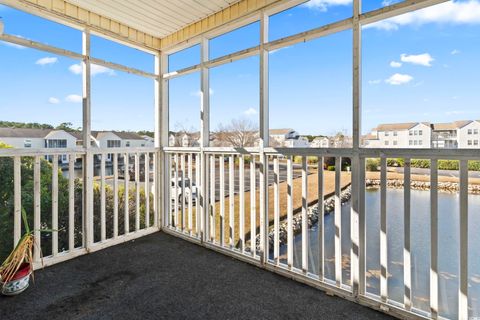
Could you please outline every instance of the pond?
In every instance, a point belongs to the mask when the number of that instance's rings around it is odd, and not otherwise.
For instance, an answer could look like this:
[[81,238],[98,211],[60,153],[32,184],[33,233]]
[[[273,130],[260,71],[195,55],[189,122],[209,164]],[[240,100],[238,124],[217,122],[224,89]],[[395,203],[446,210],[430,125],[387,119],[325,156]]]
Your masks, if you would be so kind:
[[[458,311],[459,245],[459,195],[455,193],[446,193],[440,192],[438,196],[439,258],[439,315],[449,318],[457,318]],[[430,227],[430,192],[411,190],[411,246],[412,304],[414,308],[429,312]],[[387,192],[388,279],[388,289],[389,299],[403,303],[403,246],[404,242],[403,205],[403,190],[389,188]],[[377,188],[366,191],[366,255],[366,278],[367,292],[380,295],[380,192]],[[470,317],[480,317],[480,195],[469,195],[469,301]],[[350,286],[350,203],[342,205],[342,249],[343,283]],[[325,277],[334,280],[335,261],[334,242],[334,213],[325,216]],[[309,272],[317,274],[318,258],[318,228],[315,224],[309,231]],[[294,239],[294,267],[301,268],[301,247],[302,237],[300,233]],[[286,262],[287,245],[283,245],[281,249],[282,262]]]

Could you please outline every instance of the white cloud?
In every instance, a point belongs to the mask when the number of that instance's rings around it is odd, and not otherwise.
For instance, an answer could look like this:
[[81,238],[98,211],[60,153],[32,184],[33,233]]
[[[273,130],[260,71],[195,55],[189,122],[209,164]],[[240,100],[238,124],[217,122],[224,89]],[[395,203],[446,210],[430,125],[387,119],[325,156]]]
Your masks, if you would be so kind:
[[[91,75],[93,76],[101,74],[106,74],[110,76],[114,76],[115,74],[114,70],[107,68],[103,66],[92,64],[91,67]],[[83,70],[83,69],[81,64],[74,64],[69,67],[69,71],[77,75],[82,74]]]
[[249,116],[253,116],[258,114],[258,111],[255,109],[251,107],[251,108],[248,109],[244,111],[244,115]]
[[82,98],[80,95],[72,94],[70,95],[68,95],[65,99],[65,101],[73,103],[81,103],[83,99]]
[[458,110],[454,110],[450,111],[444,113],[447,115],[458,115],[466,113],[464,112],[466,111]]
[[307,8],[310,8],[319,10],[323,12],[327,11],[329,7],[334,6],[345,5],[349,5],[354,1],[352,0],[312,0],[304,4]]
[[49,103],[52,104],[56,104],[60,103],[60,100],[58,98],[54,97],[50,97],[48,100]]
[[456,49],[455,49],[451,51],[451,55],[457,55],[461,53],[461,51]]
[[432,62],[434,61],[434,58],[428,53],[423,53],[425,54],[413,55],[401,54],[401,60],[402,62],[425,66],[430,67]]
[[399,68],[403,65],[401,64],[403,63],[395,61],[391,61],[390,64],[391,67],[394,68]]
[[418,26],[429,23],[442,23],[458,25],[459,24],[480,24],[480,0],[468,0],[466,1],[450,1],[424,9],[394,17],[389,19],[374,23],[365,26],[365,28],[374,28],[389,31],[398,30],[400,26],[410,25],[414,25]]
[[45,57],[36,61],[35,64],[44,66],[45,65],[53,64],[57,62],[58,62],[58,58],[54,57]]
[[370,80],[367,82],[371,85],[376,85],[381,83],[383,81],[380,79],[376,79],[374,80]]
[[387,83],[393,85],[401,85],[406,84],[412,81],[413,79],[413,77],[407,74],[402,74],[396,73],[389,78],[384,81]]

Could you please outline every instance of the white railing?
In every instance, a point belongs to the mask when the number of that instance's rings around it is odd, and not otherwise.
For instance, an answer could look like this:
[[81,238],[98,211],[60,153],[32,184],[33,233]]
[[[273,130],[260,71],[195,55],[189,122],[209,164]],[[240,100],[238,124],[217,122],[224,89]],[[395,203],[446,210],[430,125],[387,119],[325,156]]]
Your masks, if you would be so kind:
[[[36,150],[20,149],[8,149],[0,150],[0,160],[5,169],[14,173],[3,171],[5,178],[2,193],[8,194],[9,184],[13,192],[7,198],[2,213],[13,216],[12,221],[0,221],[0,227],[6,231],[0,242],[0,254],[5,255],[20,239],[24,226],[21,218],[22,210],[26,212],[30,227],[35,230],[36,245],[34,252],[35,268],[57,263],[159,230],[158,209],[159,203],[156,171],[159,159],[156,149],[138,148],[91,150],[47,149]],[[13,203],[10,209],[8,203]],[[47,229],[51,232],[41,232]]]
[[[439,188],[438,162],[443,159],[458,160],[459,228],[458,291],[453,293],[458,301],[458,310],[448,310],[455,317],[464,318],[468,313],[468,194],[469,190],[468,160],[479,160],[476,152],[460,150],[361,149],[355,152],[351,149],[266,149],[262,152],[252,149],[206,148],[202,153],[199,149],[177,148],[165,148],[171,186],[165,196],[170,199],[169,219],[165,219],[165,231],[202,244],[208,247],[309,284],[327,291],[403,318],[428,318],[447,317],[439,295]],[[430,162],[428,184],[430,237],[427,243],[413,243],[412,217],[417,205],[412,199],[411,159],[424,159]],[[389,288],[392,283],[390,249],[392,239],[388,231],[391,224],[387,194],[388,188],[394,184],[401,193],[403,246],[402,261],[394,262],[401,265],[403,284],[398,300]],[[420,281],[430,283],[425,301],[421,303],[412,280],[413,274],[423,268],[412,263],[412,250],[421,245],[427,246],[431,262],[426,271],[428,277]],[[373,229],[366,223],[372,209],[366,203],[367,189],[373,187],[378,191],[378,229]],[[391,158],[404,159],[404,170],[399,174],[403,182],[393,182],[386,162]],[[196,185],[195,209],[192,211],[192,198],[177,197],[185,192],[182,182],[186,177]],[[378,254],[379,270],[367,270],[367,260]],[[370,172],[365,168],[369,159],[377,159],[379,172]],[[322,168],[326,158],[331,158],[332,168]],[[194,221],[201,221],[191,227],[192,212]]]

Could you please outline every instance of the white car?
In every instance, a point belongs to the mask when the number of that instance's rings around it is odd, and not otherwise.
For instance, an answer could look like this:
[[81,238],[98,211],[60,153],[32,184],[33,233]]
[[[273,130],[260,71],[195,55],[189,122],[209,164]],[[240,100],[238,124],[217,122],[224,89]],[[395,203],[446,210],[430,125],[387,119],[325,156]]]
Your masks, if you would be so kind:
[[176,184],[174,179],[171,180],[171,187],[170,191],[172,203],[175,201],[176,196],[178,200],[178,205],[181,205],[183,200],[183,189],[185,192],[185,203],[188,204],[189,198],[191,193],[192,198],[192,202],[195,203],[197,198],[197,189],[196,185],[190,182],[190,179],[186,178],[182,181],[179,177]]

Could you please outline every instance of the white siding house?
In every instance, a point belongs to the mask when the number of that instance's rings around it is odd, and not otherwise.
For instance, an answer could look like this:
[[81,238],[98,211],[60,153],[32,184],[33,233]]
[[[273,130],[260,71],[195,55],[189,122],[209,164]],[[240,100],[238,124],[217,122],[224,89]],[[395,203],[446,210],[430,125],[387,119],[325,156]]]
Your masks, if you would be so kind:
[[328,148],[330,144],[329,142],[329,138],[327,137],[317,137],[310,143],[310,147],[315,148]]
[[457,129],[458,143],[458,148],[473,149],[471,148],[478,149],[480,146],[480,121],[470,121],[463,123],[463,125]]
[[364,139],[364,146],[370,148],[430,148],[431,142],[431,128],[429,123],[415,123],[382,124],[381,124],[368,135]]

